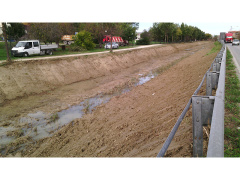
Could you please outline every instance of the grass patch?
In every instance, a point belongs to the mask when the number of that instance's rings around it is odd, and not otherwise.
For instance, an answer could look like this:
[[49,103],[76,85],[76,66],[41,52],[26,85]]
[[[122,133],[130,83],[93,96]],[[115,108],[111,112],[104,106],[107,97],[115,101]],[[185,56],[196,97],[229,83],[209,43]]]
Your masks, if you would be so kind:
[[214,54],[212,53],[219,52],[221,50],[222,46],[220,42],[217,41],[213,44],[215,45],[211,50],[208,54],[207,52],[207,55]]
[[[54,51],[52,56],[68,55],[73,54],[93,53],[96,52],[110,51],[110,49],[100,48],[96,48],[92,50],[75,51],[71,51],[69,47],[70,46],[66,46],[66,48],[67,49],[63,50],[60,48],[59,48],[55,51]],[[0,42],[0,62],[1,60],[5,60],[7,59],[7,55],[5,47],[5,43],[4,42]],[[36,57],[47,57],[50,55],[32,55],[34,56],[24,57],[15,57],[11,56],[11,60],[22,59],[24,59]],[[129,45],[127,46],[121,46],[117,49],[126,49],[136,47],[138,47],[138,45],[133,45],[135,46]],[[11,47],[10,48],[10,44],[8,41],[8,45],[9,49],[10,49],[16,45],[16,42],[11,43]],[[116,49],[113,49],[113,53],[114,51]]]
[[240,100],[240,82],[237,76],[235,69],[235,67],[232,60],[232,56],[229,50],[227,50],[226,68],[225,99],[225,130],[224,137],[225,141],[224,148],[224,156],[227,157],[240,157],[240,130],[237,128],[240,127],[240,114],[239,116],[240,110],[239,106]]

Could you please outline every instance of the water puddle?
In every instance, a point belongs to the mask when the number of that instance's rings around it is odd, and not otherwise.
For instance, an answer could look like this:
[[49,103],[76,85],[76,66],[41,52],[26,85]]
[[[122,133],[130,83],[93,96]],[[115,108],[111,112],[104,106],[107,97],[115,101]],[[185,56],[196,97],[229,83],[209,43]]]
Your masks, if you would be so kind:
[[[40,111],[34,113],[30,113],[25,117],[21,117],[19,120],[17,128],[11,127],[0,127],[0,138],[1,154],[5,153],[4,147],[15,140],[20,137],[24,137],[25,136],[29,138],[34,142],[38,140],[43,138],[52,136],[54,132],[62,127],[67,124],[78,118],[82,118],[85,114],[93,112],[99,105],[107,103],[112,97],[121,95],[121,94],[129,92],[134,87],[144,84],[152,79],[158,75],[151,72],[146,77],[139,73],[139,77],[136,82],[130,87],[128,86],[111,94],[101,94],[91,98],[86,99],[79,104],[69,107],[69,108],[53,114],[51,113],[47,113]],[[22,147],[25,145],[23,144],[20,146]]]
[[[155,78],[156,74],[155,75],[151,72],[148,76],[142,77],[139,78],[139,81],[134,85],[136,86],[141,85],[149,81],[154,78]],[[138,74],[141,75],[143,74]]]

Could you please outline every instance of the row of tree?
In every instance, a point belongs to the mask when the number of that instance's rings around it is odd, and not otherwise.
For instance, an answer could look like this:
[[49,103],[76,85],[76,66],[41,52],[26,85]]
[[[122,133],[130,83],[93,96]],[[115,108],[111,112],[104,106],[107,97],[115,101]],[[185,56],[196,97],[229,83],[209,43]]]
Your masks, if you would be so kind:
[[[26,27],[21,23],[10,23],[10,27],[6,26],[6,32],[9,39],[13,39],[17,40],[23,36],[22,40],[23,39],[38,39],[45,43],[49,43],[53,42],[60,43],[62,35],[72,35],[76,32],[85,31],[90,32],[92,37],[95,44],[101,44],[104,37],[104,35],[108,35],[121,36],[125,40],[131,41],[136,38],[136,32],[139,26],[139,23],[132,22],[134,23],[28,23]],[[198,28],[182,23],[181,25],[174,23],[153,23],[153,25],[148,31],[144,30],[144,36],[147,36],[151,41],[176,42],[185,42],[199,40],[204,40],[212,38],[210,34],[207,34]],[[25,36],[25,29],[23,29],[27,27],[27,33]],[[145,34],[148,33],[148,35]]]
[[90,32],[92,37],[95,44],[101,44],[104,37],[104,35],[109,35],[120,36],[124,38],[122,39],[129,40],[130,40],[136,37],[136,30],[138,29],[139,23],[29,23],[28,26],[28,32],[26,37],[24,38],[31,39],[38,39],[41,41],[46,43],[49,42],[49,43],[54,42],[58,43],[61,41],[61,37],[64,35],[74,35],[76,31],[77,32],[84,31]]
[[181,41],[182,42],[186,42],[200,40],[206,40],[212,38],[211,34],[206,33],[199,29],[199,28],[182,23],[181,25],[174,23],[154,23],[153,25],[148,32],[149,32],[150,36],[153,41],[157,41],[162,42],[160,41],[167,42],[177,42]]

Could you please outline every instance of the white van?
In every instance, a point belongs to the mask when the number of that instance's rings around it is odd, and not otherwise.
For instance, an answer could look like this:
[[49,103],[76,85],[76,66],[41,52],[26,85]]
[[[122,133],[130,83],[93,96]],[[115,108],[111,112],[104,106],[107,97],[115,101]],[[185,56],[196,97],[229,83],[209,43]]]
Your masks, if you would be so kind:
[[32,55],[42,55],[46,54],[51,55],[53,54],[53,49],[57,49],[58,47],[58,45],[56,44],[44,45],[40,45],[39,40],[30,40],[26,41],[19,41],[16,45],[16,46],[12,48],[11,52],[13,56],[21,56],[26,57]]

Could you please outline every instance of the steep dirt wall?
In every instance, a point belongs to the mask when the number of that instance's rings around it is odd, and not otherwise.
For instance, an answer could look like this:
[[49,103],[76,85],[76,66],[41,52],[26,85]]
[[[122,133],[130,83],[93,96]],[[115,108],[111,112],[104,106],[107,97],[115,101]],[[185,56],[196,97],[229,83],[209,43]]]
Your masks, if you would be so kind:
[[154,58],[159,58],[162,56],[178,51],[177,45],[167,46],[159,46],[151,48],[142,49],[104,54],[99,55],[83,56],[50,60],[33,60],[22,62],[14,62],[13,64],[2,66],[0,68],[0,105],[4,104],[5,101],[23,97],[47,91],[69,84],[73,83],[116,73],[125,68],[128,68],[145,61],[148,61]]

